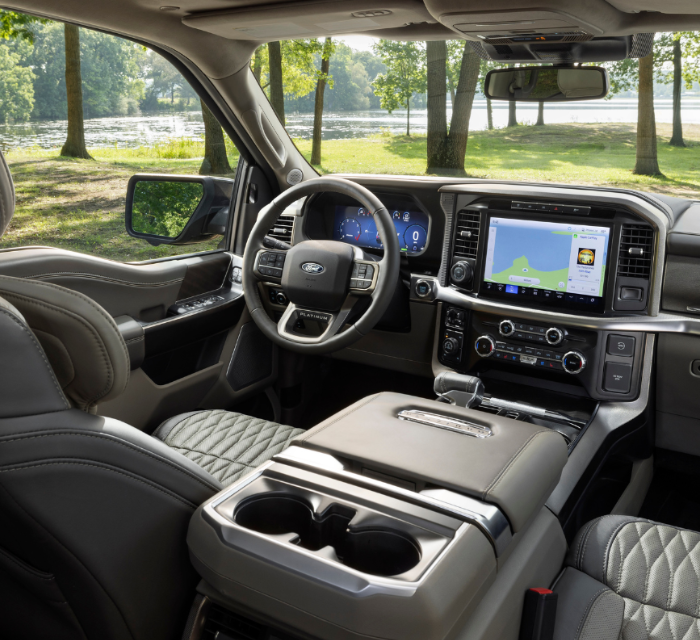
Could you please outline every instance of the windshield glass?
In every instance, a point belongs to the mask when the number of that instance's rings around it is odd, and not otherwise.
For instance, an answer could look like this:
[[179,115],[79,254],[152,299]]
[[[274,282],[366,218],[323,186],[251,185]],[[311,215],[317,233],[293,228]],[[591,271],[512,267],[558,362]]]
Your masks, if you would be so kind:
[[485,99],[483,89],[486,73],[508,65],[482,60],[467,42],[462,40],[435,42],[399,42],[360,37],[272,42],[257,49],[250,66],[297,146],[319,173],[353,173],[429,175],[602,185],[648,190],[688,197],[700,197],[700,31],[656,35],[652,56],[603,64],[610,77],[610,94],[604,99],[569,102],[510,102]]

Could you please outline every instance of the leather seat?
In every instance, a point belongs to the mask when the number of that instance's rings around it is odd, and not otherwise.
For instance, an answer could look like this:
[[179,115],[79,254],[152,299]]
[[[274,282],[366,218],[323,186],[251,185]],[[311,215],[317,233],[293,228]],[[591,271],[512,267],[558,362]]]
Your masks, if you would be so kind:
[[[153,437],[120,421],[96,415],[100,404],[122,393],[129,379],[129,353],[114,320],[105,310],[83,294],[48,283],[0,275],[0,575],[0,638],[23,639],[171,640],[181,637],[198,578],[190,562],[186,541],[188,522],[199,504],[288,445],[302,431],[227,411],[201,411],[180,415],[162,424]],[[0,236],[9,223],[15,203],[9,171],[0,153]]]
[[690,640],[700,638],[700,533],[629,516],[609,515],[590,522],[578,533],[570,549],[565,568],[553,589],[559,593],[554,640]]

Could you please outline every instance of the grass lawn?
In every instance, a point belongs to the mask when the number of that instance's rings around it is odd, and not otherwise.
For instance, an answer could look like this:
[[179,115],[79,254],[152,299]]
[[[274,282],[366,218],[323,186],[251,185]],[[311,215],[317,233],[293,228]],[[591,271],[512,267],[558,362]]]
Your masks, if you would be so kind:
[[[17,209],[10,227],[0,243],[0,248],[33,245],[45,245],[75,250],[118,260],[135,261],[216,248],[218,239],[204,244],[176,247],[154,247],[128,236],[124,228],[124,204],[128,178],[138,172],[197,174],[203,153],[202,142],[172,140],[152,148],[126,149],[91,149],[94,161],[61,158],[56,150],[27,149],[10,151],[7,156],[16,185]],[[566,124],[541,127],[527,126],[471,134],[467,151],[466,170],[470,177],[622,187],[696,199],[700,199],[700,125],[685,126],[684,131],[688,148],[669,148],[670,125],[659,125],[659,162],[663,177],[635,176],[632,172],[635,160],[635,126],[623,124]],[[421,175],[425,173],[426,140],[424,136],[377,136],[367,139],[333,140],[323,142],[323,163],[318,169],[321,173],[375,173]],[[306,157],[310,158],[311,142],[302,140],[296,143]],[[235,150],[230,148],[229,161],[234,168],[237,159]]]
[[[655,192],[689,198],[700,198],[700,125],[685,125],[684,130],[687,148],[670,147],[671,124],[657,125],[659,165],[664,177],[635,176],[632,172],[635,163],[636,124],[563,124],[540,127],[528,126],[470,133],[466,156],[465,169],[469,177],[521,181],[610,186]],[[426,136],[404,136],[376,138],[323,141],[323,162],[317,169],[322,173],[374,173],[423,175],[426,168]],[[311,140],[297,140],[297,145],[306,158],[310,160]]]

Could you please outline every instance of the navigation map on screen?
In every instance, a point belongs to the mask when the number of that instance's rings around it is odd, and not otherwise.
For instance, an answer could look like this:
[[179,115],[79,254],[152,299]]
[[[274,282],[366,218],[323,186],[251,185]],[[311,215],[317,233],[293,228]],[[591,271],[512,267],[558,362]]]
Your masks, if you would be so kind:
[[575,294],[582,296],[599,297],[603,295],[610,229],[596,225],[572,224],[495,217],[490,220],[485,266],[484,281],[505,289],[505,293],[524,293],[523,289],[537,289]]

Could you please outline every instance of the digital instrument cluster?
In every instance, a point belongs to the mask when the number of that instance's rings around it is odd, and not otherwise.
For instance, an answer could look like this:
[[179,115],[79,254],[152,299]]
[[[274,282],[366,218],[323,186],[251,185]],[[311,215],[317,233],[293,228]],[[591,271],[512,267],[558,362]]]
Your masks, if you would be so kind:
[[[334,212],[333,239],[364,248],[373,249],[384,249],[372,214],[364,207],[336,205]],[[412,209],[394,209],[389,207],[397,234],[401,251],[409,255],[422,253],[427,245],[429,222],[428,216],[423,211]]]

